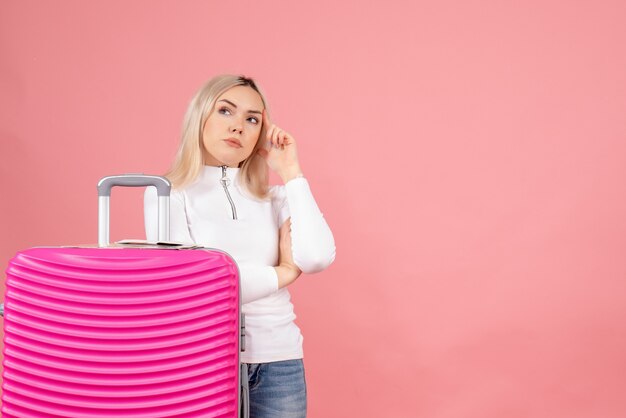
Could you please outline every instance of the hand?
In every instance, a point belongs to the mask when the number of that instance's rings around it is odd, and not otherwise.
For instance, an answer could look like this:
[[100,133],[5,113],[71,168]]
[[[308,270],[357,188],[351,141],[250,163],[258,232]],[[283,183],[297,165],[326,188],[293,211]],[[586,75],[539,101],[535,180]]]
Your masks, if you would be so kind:
[[291,246],[291,222],[289,218],[281,227],[279,233],[279,265],[275,267],[278,277],[278,287],[281,288],[289,285],[295,281],[300,276],[301,270],[294,264]]
[[263,108],[262,117],[262,128],[259,140],[266,141],[265,147],[259,149],[258,152],[266,161],[271,169],[279,175],[285,183],[302,173],[299,165],[295,140],[290,134],[270,122],[267,112]]

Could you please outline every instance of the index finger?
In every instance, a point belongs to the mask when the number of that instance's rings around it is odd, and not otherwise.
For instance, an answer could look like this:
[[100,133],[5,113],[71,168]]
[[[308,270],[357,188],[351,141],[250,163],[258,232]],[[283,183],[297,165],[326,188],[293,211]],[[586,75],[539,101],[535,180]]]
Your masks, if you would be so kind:
[[262,117],[263,125],[266,129],[269,128],[270,124],[270,122],[267,110],[263,108],[262,113]]

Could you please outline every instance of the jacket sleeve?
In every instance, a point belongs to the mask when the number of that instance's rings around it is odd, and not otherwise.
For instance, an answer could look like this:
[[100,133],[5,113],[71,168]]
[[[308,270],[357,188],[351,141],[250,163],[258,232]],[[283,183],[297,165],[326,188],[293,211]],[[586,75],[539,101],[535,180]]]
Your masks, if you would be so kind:
[[278,280],[277,273],[274,267],[270,266],[246,264],[238,264],[241,284],[241,295],[242,303],[245,304],[272,294],[278,290]]
[[333,235],[311,192],[308,182],[305,178],[301,177],[288,181],[283,187],[276,190],[279,207],[279,226],[290,217],[291,221],[291,233],[293,260],[303,273],[314,273],[322,271],[334,261],[336,254],[336,249]]
[[[273,266],[238,264],[241,286],[242,303],[248,303],[274,293],[278,288],[278,279],[276,271]],[[191,236],[187,221],[184,203],[184,196],[180,193],[172,192],[170,199],[170,241],[188,244],[196,244]],[[147,187],[144,196],[144,220],[147,240],[153,242],[158,240],[157,222],[158,214],[158,195],[155,187]]]

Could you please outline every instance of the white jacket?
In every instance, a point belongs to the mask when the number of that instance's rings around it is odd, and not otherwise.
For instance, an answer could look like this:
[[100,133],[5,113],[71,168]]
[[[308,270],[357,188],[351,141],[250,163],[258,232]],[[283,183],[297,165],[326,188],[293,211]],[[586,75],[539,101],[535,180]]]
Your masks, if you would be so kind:
[[[332,233],[314,199],[306,179],[301,177],[293,179],[283,186],[273,186],[270,190],[272,198],[268,200],[260,200],[250,195],[238,182],[239,168],[225,168],[225,174],[230,181],[225,190],[221,182],[224,173],[222,167],[204,166],[199,178],[192,184],[180,190],[172,190],[170,201],[170,241],[192,243],[225,251],[232,256],[239,266],[242,296],[242,310],[246,318],[246,348],[241,357],[244,363],[258,363],[303,358],[301,331],[294,322],[295,316],[287,288],[278,289],[278,279],[274,268],[278,263],[279,227],[291,216],[291,228],[292,250],[295,264],[305,273],[319,272],[329,266],[335,259],[335,245]],[[157,241],[157,214],[158,200],[155,187],[148,187],[145,193],[144,211],[147,240]]]

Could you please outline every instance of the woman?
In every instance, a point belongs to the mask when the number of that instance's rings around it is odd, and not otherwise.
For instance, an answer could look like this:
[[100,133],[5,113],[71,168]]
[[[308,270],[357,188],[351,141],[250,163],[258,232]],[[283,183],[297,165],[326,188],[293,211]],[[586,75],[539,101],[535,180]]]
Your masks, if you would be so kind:
[[[242,293],[242,310],[246,318],[246,349],[241,355],[242,361],[248,364],[251,418],[268,417],[306,417],[306,389],[303,365],[302,334],[294,322],[295,317],[287,288],[302,273],[316,273],[328,267],[335,259],[335,246],[333,236],[316,203],[299,165],[295,138],[269,121],[265,98],[253,80],[242,76],[220,75],[210,80],[194,96],[184,118],[181,143],[172,167],[166,175],[173,185],[170,201],[170,236],[173,241],[196,244],[224,250],[234,258],[239,267]],[[148,240],[156,241],[157,194],[155,188],[148,188],[145,197],[145,219]],[[285,185],[268,187],[268,167],[279,175]]]

